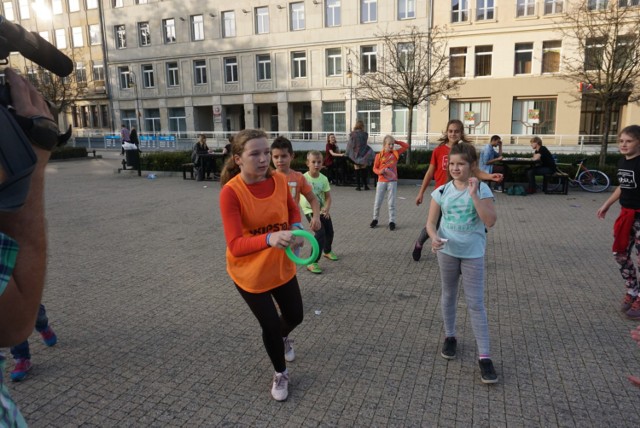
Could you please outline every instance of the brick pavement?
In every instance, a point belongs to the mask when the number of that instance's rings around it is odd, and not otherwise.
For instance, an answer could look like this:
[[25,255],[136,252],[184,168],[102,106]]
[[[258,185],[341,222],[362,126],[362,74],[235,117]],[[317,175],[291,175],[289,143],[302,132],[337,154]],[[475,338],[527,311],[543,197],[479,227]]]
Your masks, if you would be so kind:
[[[337,262],[322,261],[323,275],[299,272],[305,307],[305,321],[294,333],[297,360],[289,365],[291,375],[290,398],[277,404],[269,395],[272,372],[256,322],[225,273],[223,237],[217,207],[218,183],[201,183],[165,176],[152,180],[113,173],[119,159],[111,155],[99,160],[52,163],[48,170],[50,265],[44,300],[60,343],[47,350],[35,334],[31,337],[34,367],[27,381],[9,386],[32,427],[111,426],[596,426],[636,427],[640,425],[640,391],[625,380],[628,373],[640,374],[640,351],[628,335],[636,323],[627,320],[616,310],[624,289],[610,253],[612,223],[618,209],[605,221],[596,220],[594,213],[606,196],[572,190],[568,196],[535,195],[521,198],[497,194],[498,224],[488,235],[487,298],[493,356],[501,382],[489,387],[479,381],[474,342],[463,299],[459,300],[459,358],[448,362],[439,356],[443,337],[439,303],[439,276],[434,256],[429,254],[416,264],[411,258],[412,241],[425,220],[426,209],[414,207],[415,186],[399,186],[398,230],[369,229],[374,192],[356,192],[351,188],[334,188],[335,251],[342,259]],[[386,211],[383,206],[380,224],[386,225]]]

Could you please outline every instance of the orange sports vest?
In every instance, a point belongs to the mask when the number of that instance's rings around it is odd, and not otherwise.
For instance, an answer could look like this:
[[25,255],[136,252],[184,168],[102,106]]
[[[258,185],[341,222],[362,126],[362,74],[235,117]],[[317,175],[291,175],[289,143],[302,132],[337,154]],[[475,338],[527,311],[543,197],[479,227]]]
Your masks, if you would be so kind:
[[[225,185],[232,187],[240,202],[243,231],[243,236],[248,237],[290,229],[287,201],[289,190],[286,177],[281,174],[273,174],[275,189],[272,195],[263,199],[256,198],[238,174]],[[227,271],[236,284],[245,291],[253,293],[260,293],[268,291],[286,283],[296,275],[296,266],[287,256],[284,250],[270,247],[245,256],[237,257],[233,256],[227,247],[226,251]]]

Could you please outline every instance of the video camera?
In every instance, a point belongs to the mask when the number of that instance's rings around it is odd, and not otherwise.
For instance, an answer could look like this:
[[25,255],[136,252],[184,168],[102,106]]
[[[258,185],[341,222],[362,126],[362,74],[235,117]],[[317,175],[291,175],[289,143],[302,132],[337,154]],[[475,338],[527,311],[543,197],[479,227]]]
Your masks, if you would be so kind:
[[[58,145],[65,144],[71,134],[71,128],[61,136],[56,122],[44,117],[34,117],[28,118],[17,115],[13,108],[8,84],[0,84],[0,155],[0,168],[4,174],[4,181],[0,182],[0,211],[15,211],[23,205],[29,190],[31,173],[35,167],[37,158],[31,146],[32,143],[49,150]],[[8,64],[7,58],[11,52],[19,52],[26,58],[61,77],[67,77],[73,70],[73,61],[51,44],[35,33],[26,31],[23,27],[8,21],[4,16],[0,15],[0,60],[5,59],[0,64]]]

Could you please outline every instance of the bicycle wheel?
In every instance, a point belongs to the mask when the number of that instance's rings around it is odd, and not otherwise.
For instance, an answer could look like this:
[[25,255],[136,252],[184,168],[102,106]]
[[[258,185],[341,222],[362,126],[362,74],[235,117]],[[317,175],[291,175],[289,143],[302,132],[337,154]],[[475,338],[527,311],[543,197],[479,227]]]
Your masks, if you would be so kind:
[[610,184],[610,181],[607,175],[600,171],[596,170],[587,170],[580,173],[578,177],[578,182],[581,187],[585,190],[591,192],[602,192],[609,188]]

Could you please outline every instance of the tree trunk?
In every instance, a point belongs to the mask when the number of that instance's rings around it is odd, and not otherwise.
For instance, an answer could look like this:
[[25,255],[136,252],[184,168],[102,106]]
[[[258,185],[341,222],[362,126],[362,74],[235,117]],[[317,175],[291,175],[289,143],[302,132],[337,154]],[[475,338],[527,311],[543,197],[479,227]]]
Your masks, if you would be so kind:
[[405,164],[409,165],[410,163],[411,154],[412,150],[412,134],[413,112],[413,107],[412,105],[409,109],[408,116],[408,126],[407,139],[407,143],[409,146],[408,150],[406,152],[406,157]]
[[612,107],[613,101],[607,100],[604,105],[604,110],[603,119],[604,119],[602,140],[601,141],[601,147],[598,166],[601,170],[605,165],[607,152],[608,150],[608,138],[610,130],[610,126],[612,113]]

